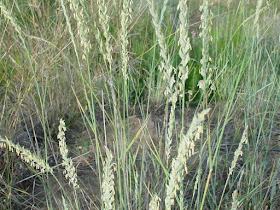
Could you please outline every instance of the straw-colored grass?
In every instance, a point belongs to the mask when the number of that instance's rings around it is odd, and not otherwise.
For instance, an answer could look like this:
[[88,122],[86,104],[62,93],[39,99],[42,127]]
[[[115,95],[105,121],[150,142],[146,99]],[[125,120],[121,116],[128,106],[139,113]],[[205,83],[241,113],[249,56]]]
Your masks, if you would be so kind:
[[[0,134],[7,137],[0,139],[0,209],[170,209],[277,209],[280,204],[278,178],[280,101],[279,64],[280,57],[279,32],[276,26],[279,21],[280,1],[247,0],[241,1],[203,0],[199,1],[193,0],[164,1],[156,0],[99,0],[95,1],[63,0],[41,1],[20,0],[11,2],[0,0],[0,35]],[[21,146],[27,139],[31,146],[30,151]]]

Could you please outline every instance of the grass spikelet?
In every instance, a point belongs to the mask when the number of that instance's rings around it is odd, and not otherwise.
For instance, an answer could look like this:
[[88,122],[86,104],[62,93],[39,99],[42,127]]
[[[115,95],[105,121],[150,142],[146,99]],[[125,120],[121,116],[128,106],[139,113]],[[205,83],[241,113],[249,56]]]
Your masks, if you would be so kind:
[[154,3],[152,0],[147,0],[147,2],[149,6],[149,10],[152,17],[152,22],[154,26],[155,30],[156,36],[157,37],[160,49],[160,54],[161,56],[164,60],[166,62],[169,60],[167,50],[167,46],[165,42],[165,38],[161,30],[161,26],[159,20],[158,15],[155,8]]
[[175,84],[175,80],[172,74],[173,67],[171,64],[170,57],[168,53],[167,46],[166,41],[165,43],[165,38],[161,30],[161,25],[159,20],[158,15],[154,6],[154,4],[152,0],[147,0],[149,6],[149,10],[152,17],[152,21],[154,26],[157,39],[159,44],[160,50],[160,55],[163,59],[163,61],[161,64],[160,68],[162,72],[163,76],[162,77],[163,81],[165,81],[166,85],[164,85],[165,89],[164,92],[165,96],[169,96],[172,92],[174,84]]
[[175,111],[178,95],[179,92],[176,89],[175,91],[172,95],[170,99],[171,101],[171,108],[169,118],[167,133],[165,144],[165,154],[166,160],[167,166],[169,161],[170,155],[172,141],[172,138],[174,126],[175,120]]
[[234,167],[235,168],[238,158],[243,155],[242,148],[244,143],[248,144],[248,126],[247,126],[244,131],[240,142],[238,147],[234,154],[234,158],[231,164],[231,167],[229,168],[229,172],[228,176],[231,176],[233,172]]
[[[111,56],[108,57],[106,52],[105,54],[106,49],[104,47],[103,38],[102,40],[102,35],[98,27],[97,26],[96,22],[94,20],[93,24],[94,28],[94,35],[96,40],[98,44],[98,48],[101,55],[102,55],[103,59],[106,62],[109,58],[109,63],[111,60]],[[102,11],[98,10],[99,13],[102,13],[100,12]],[[102,22],[100,17],[99,20],[101,22]],[[102,14],[99,14],[99,16],[102,16]],[[107,39],[110,38],[109,36]],[[103,29],[104,31],[104,26]],[[110,66],[109,67],[110,69]]]
[[106,150],[106,155],[107,155],[104,166],[103,167],[103,172],[102,191],[102,201],[104,204],[104,209],[115,209],[114,198],[115,193],[114,186],[114,175],[113,170],[114,172],[113,156],[111,151],[107,148],[105,148]]
[[131,7],[132,1],[128,0],[124,0],[123,3],[123,7],[121,13],[121,46],[122,68],[123,76],[125,81],[128,79],[127,70],[128,54],[127,47],[129,42],[128,41],[128,25],[131,18]]
[[159,210],[160,200],[160,199],[156,193],[152,196],[152,198],[149,204],[149,210]]
[[209,69],[209,63],[211,59],[209,55],[209,46],[212,39],[210,32],[211,32],[211,27],[212,23],[211,18],[212,15],[210,10],[209,9],[209,5],[208,0],[204,0],[202,6],[201,4],[200,11],[202,12],[201,19],[201,23],[200,27],[202,31],[201,30],[200,36],[202,39],[202,58],[200,61],[201,65],[200,74],[201,74],[203,78],[204,79],[200,81],[198,85],[200,89],[204,90],[209,86],[211,81],[210,80],[209,74],[211,73],[211,69]]
[[[246,126],[245,131],[244,129],[243,134],[240,142],[237,149],[236,150],[234,154],[234,156],[233,160],[229,169],[229,171],[226,182],[225,183],[223,191],[221,197],[219,205],[220,208],[222,200],[222,199],[224,195],[227,185],[229,181],[230,176],[231,176],[236,165],[239,157],[243,155],[242,148],[244,143],[248,144],[248,126]],[[234,196],[233,197],[234,199]]]
[[185,174],[188,173],[186,166],[186,162],[190,156],[194,155],[194,151],[195,141],[199,139],[200,135],[203,131],[202,123],[203,123],[205,116],[210,110],[211,109],[206,109],[196,116],[196,114],[194,117],[191,124],[187,134],[182,136],[181,139],[178,149],[178,154],[176,158],[172,162],[172,166],[169,181],[166,187],[165,209],[171,209],[171,207],[174,203],[174,199],[176,196],[177,192],[179,189],[179,184],[182,180]]
[[135,188],[134,193],[134,197],[136,201],[140,195],[139,194],[139,175],[137,170],[135,170],[134,183],[134,190]]
[[68,0],[68,3],[69,1],[71,11],[74,13],[74,17],[77,23],[77,32],[79,36],[80,40],[80,44],[83,50],[82,59],[86,59],[87,56],[90,51],[91,47],[91,45],[88,37],[89,35],[89,28],[87,24],[85,12],[84,8],[83,1],[73,0]]
[[188,77],[189,70],[188,67],[188,63],[190,59],[189,51],[191,50],[190,39],[189,41],[187,28],[188,26],[187,18],[188,12],[187,1],[179,1],[178,8],[180,12],[179,17],[179,23],[180,21],[179,30],[180,34],[179,35],[179,41],[178,43],[180,47],[179,54],[181,58],[181,62],[179,66],[178,79],[178,80],[177,84],[173,86],[172,94],[170,98],[171,104],[171,110],[170,114],[169,119],[167,134],[165,146],[165,151],[167,165],[169,159],[172,141],[172,137],[174,126],[175,118],[175,111],[176,105],[178,98],[179,95],[183,96],[182,92],[183,93],[185,89],[185,82]]
[[178,43],[180,47],[179,53],[181,60],[179,67],[179,74],[178,74],[180,81],[178,85],[179,85],[179,90],[182,91],[185,89],[185,82],[188,77],[189,72],[188,63],[190,60],[190,54],[191,47],[190,40],[188,36],[188,2],[187,0],[185,1],[179,1],[178,7],[179,13],[179,39]]
[[[103,35],[105,39],[105,53],[104,55],[109,65],[109,70],[111,70],[111,66],[113,61],[112,54],[112,50],[113,52],[111,41],[112,37],[110,32],[109,30],[110,18],[107,12],[108,10],[105,0],[97,0],[98,10],[99,20],[103,33]],[[101,43],[101,40],[100,41]]]
[[234,192],[232,194],[232,205],[231,210],[235,210],[239,209],[239,203],[237,199],[238,197],[238,190],[234,190]]
[[64,120],[60,119],[59,132],[57,136],[57,137],[59,140],[59,146],[60,152],[62,156],[63,160],[62,164],[65,168],[66,169],[62,172],[65,174],[65,178],[69,180],[69,182],[73,187],[74,189],[78,189],[79,187],[78,183],[77,182],[77,174],[71,158],[68,158],[68,151],[67,146],[65,140],[66,140],[65,135],[65,133],[66,129]]
[[52,174],[53,173],[53,169],[50,167],[48,163],[39,157],[34,154],[33,154],[28,150],[21,146],[17,144],[15,144],[11,141],[9,139],[0,137],[0,148],[4,148],[6,147],[9,151],[14,152],[25,162],[36,169],[41,171],[41,173],[43,173],[48,172]]

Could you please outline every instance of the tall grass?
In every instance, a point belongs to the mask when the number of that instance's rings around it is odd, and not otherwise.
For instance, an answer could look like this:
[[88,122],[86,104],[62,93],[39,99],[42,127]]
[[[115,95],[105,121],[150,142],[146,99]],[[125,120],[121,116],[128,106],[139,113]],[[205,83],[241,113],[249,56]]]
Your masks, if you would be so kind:
[[280,58],[279,27],[279,1],[240,1],[180,0],[176,1],[142,0],[86,1],[66,0],[37,1],[21,0],[17,1],[0,1],[1,18],[0,83],[0,149],[0,187],[1,209],[29,208],[70,209],[277,209],[280,202],[278,181],[279,161],[278,149],[280,110],[279,62]]

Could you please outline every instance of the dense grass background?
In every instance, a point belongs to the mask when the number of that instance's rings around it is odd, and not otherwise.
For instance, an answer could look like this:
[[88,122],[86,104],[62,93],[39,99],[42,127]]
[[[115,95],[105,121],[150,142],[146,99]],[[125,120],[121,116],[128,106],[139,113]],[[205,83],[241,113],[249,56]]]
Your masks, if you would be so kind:
[[[160,209],[166,208],[167,187],[172,179],[172,159],[183,153],[188,154],[189,150],[183,151],[179,147],[183,141],[195,113],[211,107],[204,123],[204,132],[196,143],[193,156],[187,158],[188,173],[181,171],[173,209],[278,209],[280,204],[279,192],[280,88],[279,80],[280,74],[280,3],[276,0],[265,1],[257,0],[207,1],[153,0],[124,1],[118,0],[79,1],[53,0],[49,1],[23,0],[1,0],[0,43],[0,135],[36,154],[54,169],[54,174],[40,172],[17,157],[16,153],[3,146],[0,150],[0,209],[7,209],[109,209],[108,202],[116,209],[152,209],[152,203]],[[68,157],[72,159],[80,188],[76,189],[63,175],[62,154],[59,149],[58,126],[61,118],[66,122],[66,143],[69,151]],[[183,35],[180,29],[180,11],[176,7],[183,2],[187,2],[187,26]],[[199,88],[198,83],[206,79],[200,73],[206,56],[207,78],[212,80],[204,89]],[[201,6],[207,4],[210,11],[205,21],[210,30],[204,30]],[[180,49],[186,49],[179,40],[190,38],[191,50],[180,56]],[[187,81],[181,81],[182,69],[189,69]],[[243,144],[240,140],[248,127],[248,143]],[[243,153],[238,156],[234,153],[241,144]],[[182,60],[188,60],[187,55],[191,56],[186,65],[181,68]],[[169,88],[172,77],[176,85]],[[171,94],[164,94],[165,89],[170,88]],[[181,84],[182,89],[177,93],[177,84]],[[231,175],[228,170],[232,165],[234,169]],[[164,78],[169,69],[169,78]],[[171,101],[174,92],[176,101]],[[159,20],[156,26],[155,17]]]

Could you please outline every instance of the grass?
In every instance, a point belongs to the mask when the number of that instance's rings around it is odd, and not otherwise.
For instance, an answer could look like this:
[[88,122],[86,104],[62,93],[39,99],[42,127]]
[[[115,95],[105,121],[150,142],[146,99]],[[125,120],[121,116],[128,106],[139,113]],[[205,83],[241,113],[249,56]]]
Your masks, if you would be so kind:
[[255,0],[229,1],[208,0],[170,1],[149,0],[145,1],[119,0],[78,1],[74,0],[31,1],[27,0],[13,1],[1,0],[0,5],[1,17],[0,62],[0,191],[0,209],[212,209],[278,209],[280,205],[278,177],[279,168],[280,88],[279,2]]

